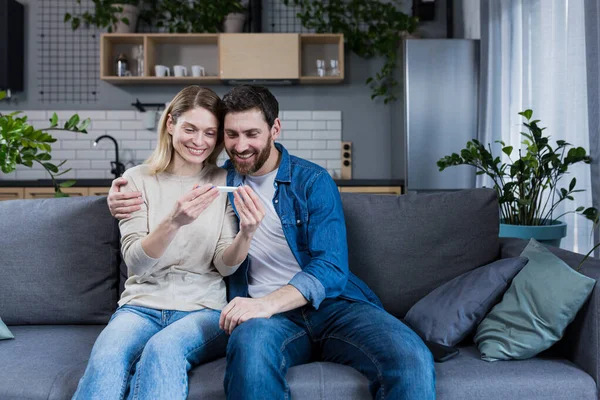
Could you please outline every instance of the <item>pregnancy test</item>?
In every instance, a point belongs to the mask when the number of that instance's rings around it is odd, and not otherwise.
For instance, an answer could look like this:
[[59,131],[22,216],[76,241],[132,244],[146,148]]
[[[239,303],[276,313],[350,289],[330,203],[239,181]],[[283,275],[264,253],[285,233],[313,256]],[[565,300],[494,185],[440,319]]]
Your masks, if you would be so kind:
[[217,189],[221,192],[234,192],[237,188],[238,187],[228,186],[217,186]]

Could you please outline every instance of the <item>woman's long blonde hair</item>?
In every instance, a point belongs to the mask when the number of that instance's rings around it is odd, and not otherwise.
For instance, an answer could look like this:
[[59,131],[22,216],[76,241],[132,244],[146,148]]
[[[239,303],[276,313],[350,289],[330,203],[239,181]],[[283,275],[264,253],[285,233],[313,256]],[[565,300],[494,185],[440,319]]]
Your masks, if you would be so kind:
[[152,174],[156,174],[165,171],[171,162],[174,150],[172,142],[172,137],[169,133],[167,127],[167,121],[170,114],[174,124],[183,113],[198,107],[203,108],[210,112],[217,118],[219,126],[218,128],[216,145],[213,151],[205,161],[205,163],[212,164],[216,164],[217,159],[224,146],[224,136],[222,126],[222,116],[223,110],[221,100],[213,90],[194,85],[182,89],[173,99],[165,109],[161,117],[157,131],[158,135],[158,141],[157,146],[145,163],[149,165]]

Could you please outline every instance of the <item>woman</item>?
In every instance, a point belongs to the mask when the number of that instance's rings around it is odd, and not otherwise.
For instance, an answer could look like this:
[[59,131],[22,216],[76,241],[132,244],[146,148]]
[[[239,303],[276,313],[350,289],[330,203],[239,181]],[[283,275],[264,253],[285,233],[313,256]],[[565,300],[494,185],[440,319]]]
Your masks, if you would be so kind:
[[95,343],[84,375],[74,396],[78,399],[121,399],[127,396],[131,399],[185,399],[188,393],[187,372],[195,365],[224,356],[228,336],[219,327],[220,310],[226,305],[226,291],[223,277],[232,274],[246,257],[252,235],[264,217],[264,209],[250,188],[240,187],[235,194],[235,204],[248,211],[240,214],[240,229],[226,194],[220,194],[215,185],[226,185],[226,171],[216,167],[216,160],[223,147],[220,98],[210,89],[191,86],[178,93],[164,112],[160,122],[157,147],[147,162],[126,171],[124,175],[129,182],[122,191],[141,192],[144,200],[139,211],[120,221],[122,253],[128,268],[128,277],[117,310]]

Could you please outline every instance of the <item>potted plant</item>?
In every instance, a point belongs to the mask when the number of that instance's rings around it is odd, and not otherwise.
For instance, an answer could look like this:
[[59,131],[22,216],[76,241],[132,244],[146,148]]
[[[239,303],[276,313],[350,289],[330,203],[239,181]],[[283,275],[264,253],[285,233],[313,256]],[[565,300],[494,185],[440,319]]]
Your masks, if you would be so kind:
[[[579,271],[583,263],[591,256],[594,251],[600,247],[600,242],[598,243],[596,243],[588,252],[584,257],[578,266],[577,269]],[[597,221],[594,223],[594,227],[592,230],[592,234],[599,227],[600,223],[599,221]]]
[[589,164],[590,158],[583,147],[575,147],[562,140],[557,140],[555,149],[550,144],[549,137],[542,135],[545,129],[538,126],[539,120],[531,120],[533,112],[529,109],[519,113],[528,121],[523,123],[529,132],[521,132],[524,138],[523,143],[526,147],[525,151],[518,149],[518,158],[512,160],[514,149],[501,141],[495,141],[501,144],[503,153],[510,159],[509,163],[501,162],[500,157],[492,155],[492,149],[488,143],[488,149],[476,139],[471,140],[460,153],[443,157],[437,163],[440,171],[452,166],[461,165],[471,165],[477,169],[477,175],[487,175],[493,180],[499,203],[501,216],[500,237],[534,238],[539,241],[559,247],[562,236],[566,236],[566,225],[558,219],[567,213],[578,213],[598,224],[598,210],[593,207],[585,208],[581,206],[557,216],[553,213],[562,202],[574,200],[573,193],[584,191],[576,189],[576,178],[572,178],[567,187],[559,187],[560,180],[567,175],[570,166],[581,162]]
[[[77,114],[73,115],[62,128],[58,127],[58,117],[55,112],[50,120],[50,126],[39,130],[27,123],[27,116],[18,117],[20,110],[9,114],[0,114],[0,170],[4,173],[9,173],[15,170],[17,165],[32,167],[34,163],[41,165],[49,174],[52,180],[55,191],[55,197],[68,197],[60,188],[70,187],[75,183],[74,179],[59,183],[55,179],[71,169],[60,171],[66,160],[57,165],[51,163],[51,144],[57,140],[47,131],[60,130],[84,133],[91,122],[88,118],[82,122]],[[0,90],[0,101],[6,96],[6,92]]]
[[382,96],[385,104],[396,100],[396,92],[398,84],[394,76],[397,65],[399,43],[402,38],[409,37],[417,29],[418,18],[410,16],[401,11],[400,2],[396,0],[384,3],[380,0],[330,0],[326,2],[319,0],[282,0],[285,5],[292,4],[300,9],[297,16],[303,26],[318,33],[343,33],[346,42],[346,46],[360,57],[367,59],[379,56],[385,60],[380,71],[366,80],[365,84],[370,85],[372,91],[371,100]]
[[[70,22],[73,30],[78,29],[83,22],[88,25],[97,27],[103,29],[107,29],[108,32],[123,33],[130,33],[135,32],[139,13],[140,0],[92,0],[94,4],[95,8],[93,12],[86,11],[80,15],[73,15],[67,12],[64,16],[64,23]],[[78,4],[82,0],[75,0]]]
[[223,32],[228,33],[238,33],[243,32],[244,24],[246,20],[246,4],[243,4],[238,1],[228,1],[224,6],[226,7],[225,12],[227,12],[224,19],[223,24]]
[[199,0],[195,1],[183,0],[158,0],[152,2],[143,12],[140,18],[157,28],[167,28],[170,33],[216,33],[222,30],[222,26],[227,15],[233,13],[241,13],[245,9],[240,0]]

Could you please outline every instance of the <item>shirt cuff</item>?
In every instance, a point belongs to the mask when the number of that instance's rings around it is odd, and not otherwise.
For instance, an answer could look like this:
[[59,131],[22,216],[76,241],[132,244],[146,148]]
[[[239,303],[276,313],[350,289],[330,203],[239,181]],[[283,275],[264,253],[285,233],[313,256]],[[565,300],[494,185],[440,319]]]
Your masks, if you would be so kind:
[[289,284],[293,286],[312,304],[315,309],[318,309],[319,305],[325,298],[325,288],[321,282],[315,277],[305,272],[299,272],[290,280]]

